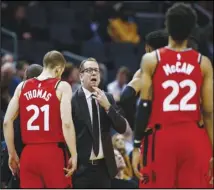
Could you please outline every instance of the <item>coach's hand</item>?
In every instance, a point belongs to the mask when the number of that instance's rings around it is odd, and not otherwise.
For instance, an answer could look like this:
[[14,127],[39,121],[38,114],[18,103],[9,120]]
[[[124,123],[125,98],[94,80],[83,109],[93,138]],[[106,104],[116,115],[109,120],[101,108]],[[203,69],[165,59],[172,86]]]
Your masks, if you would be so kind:
[[135,174],[138,179],[142,181],[143,179],[143,177],[141,173],[139,172],[138,167],[140,163],[140,158],[141,154],[140,156],[140,150],[138,148],[134,148],[133,152],[132,163],[133,169]]
[[93,87],[94,91],[93,94],[96,96],[94,97],[103,108],[107,111],[109,110],[111,104],[109,102],[104,92],[105,91],[103,91],[96,87]]
[[77,167],[77,156],[73,156],[69,159],[67,168],[65,168],[63,169],[67,172],[66,177],[70,177],[76,169]]
[[14,153],[16,154],[10,155],[9,156],[8,164],[10,169],[12,173],[12,175],[15,175],[13,176],[18,175],[19,175],[19,166],[20,168],[19,158],[17,154],[18,153]]

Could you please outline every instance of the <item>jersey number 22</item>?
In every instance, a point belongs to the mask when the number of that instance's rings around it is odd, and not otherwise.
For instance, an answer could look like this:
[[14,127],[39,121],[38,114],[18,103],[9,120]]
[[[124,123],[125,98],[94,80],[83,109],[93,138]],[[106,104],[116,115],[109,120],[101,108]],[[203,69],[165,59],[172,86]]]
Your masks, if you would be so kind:
[[[194,81],[187,79],[188,80],[184,80],[179,83],[173,80],[168,80],[162,83],[162,87],[166,90],[169,86],[170,87],[172,88],[172,92],[166,97],[163,103],[163,111],[179,111],[177,110],[184,111],[193,111],[197,109],[197,108],[196,104],[188,104],[188,101],[195,95],[197,87]],[[176,98],[179,93],[180,88],[186,88],[184,87],[189,87],[190,89],[188,93],[181,99],[179,104],[171,104],[172,101]]]

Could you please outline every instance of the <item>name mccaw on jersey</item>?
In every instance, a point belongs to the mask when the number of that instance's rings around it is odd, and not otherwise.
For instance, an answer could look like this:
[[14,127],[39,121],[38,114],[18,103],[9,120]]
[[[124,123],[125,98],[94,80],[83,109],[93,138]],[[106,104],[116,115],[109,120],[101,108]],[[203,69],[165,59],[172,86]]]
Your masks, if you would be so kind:
[[180,62],[176,62],[176,64],[175,65],[171,65],[167,64],[163,66],[163,69],[166,75],[168,76],[169,74],[178,73],[184,73],[188,75],[190,75],[194,69],[194,66],[188,63],[184,62],[183,64]]
[[41,98],[47,101],[49,101],[49,99],[50,99],[52,95],[51,93],[46,93],[48,92],[41,89],[33,89],[35,90],[31,90],[25,93],[24,92],[24,96],[25,96],[27,100],[29,100],[33,98]]

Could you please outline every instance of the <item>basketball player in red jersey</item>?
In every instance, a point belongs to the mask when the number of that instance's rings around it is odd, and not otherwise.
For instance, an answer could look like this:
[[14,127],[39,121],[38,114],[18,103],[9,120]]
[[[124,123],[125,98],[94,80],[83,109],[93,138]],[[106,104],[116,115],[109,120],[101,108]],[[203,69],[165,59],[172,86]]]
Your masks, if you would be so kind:
[[[212,155],[213,139],[213,100],[211,95],[213,94],[213,72],[212,65],[209,59],[191,48],[187,48],[187,40],[196,23],[196,15],[189,5],[179,3],[174,5],[167,11],[166,18],[166,25],[169,35],[169,41],[168,46],[146,54],[143,56],[141,66],[142,74],[141,78],[142,82],[142,87],[141,100],[138,107],[134,140],[133,163],[134,172],[138,174],[141,180],[144,184],[144,188],[150,187],[151,188],[208,188],[208,179],[209,161]],[[148,146],[146,151],[148,164],[147,174],[140,175],[137,167],[140,160],[140,153],[139,149],[145,130],[148,125],[147,131],[152,131],[148,138],[145,137],[144,146]],[[197,127],[200,120],[200,112],[202,109],[205,129]],[[203,163],[207,158],[207,166]],[[212,166],[213,159],[212,158],[210,166]],[[200,99],[202,104],[200,108]],[[201,140],[206,142],[200,142]]]
[[[9,104],[4,121],[4,133],[9,155],[9,166],[14,176],[18,171],[19,163],[19,159],[14,147],[14,135],[13,122],[17,115],[20,114],[21,132],[22,140],[25,145],[20,160],[20,184],[21,188],[71,188],[71,179],[70,177],[76,168],[77,162],[76,143],[75,132],[72,119],[71,108],[71,103],[72,93],[71,86],[66,82],[60,80],[61,74],[63,73],[66,61],[61,53],[56,51],[49,51],[44,57],[43,62],[44,68],[42,73],[36,78],[30,79],[19,84],[12,99]],[[68,156],[65,151],[65,147],[64,143],[65,141],[72,157],[68,160]]]
[[[150,52],[162,47],[166,46],[168,42],[168,34],[166,31],[162,30],[159,30],[151,32],[145,36],[145,49],[146,53]],[[142,84],[140,79],[141,75],[141,72],[139,68],[135,73],[132,79],[127,85],[126,87],[123,91],[121,95],[120,101],[124,101],[124,105],[126,100],[130,98],[132,97],[130,96],[136,96],[139,92],[141,88],[141,84]]]

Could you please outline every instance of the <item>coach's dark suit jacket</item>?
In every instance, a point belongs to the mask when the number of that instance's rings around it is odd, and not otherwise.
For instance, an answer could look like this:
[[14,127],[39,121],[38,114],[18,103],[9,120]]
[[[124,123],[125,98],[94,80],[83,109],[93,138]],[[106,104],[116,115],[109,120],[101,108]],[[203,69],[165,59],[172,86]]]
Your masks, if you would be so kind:
[[[91,154],[93,137],[91,120],[89,111],[85,95],[81,87],[73,94],[72,103],[72,113],[74,125],[76,133],[77,148],[78,160],[78,165],[75,176],[85,171],[84,170],[81,165],[88,164],[89,160]],[[115,177],[118,171],[117,170],[113,149],[112,141],[110,132],[111,126],[119,133],[124,133],[126,130],[126,123],[124,117],[121,116],[120,112],[117,107],[112,95],[108,93],[105,93],[111,105],[108,114],[99,104],[100,116],[100,120],[101,136],[103,148],[104,156],[108,171],[111,178]]]

